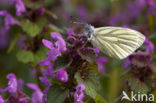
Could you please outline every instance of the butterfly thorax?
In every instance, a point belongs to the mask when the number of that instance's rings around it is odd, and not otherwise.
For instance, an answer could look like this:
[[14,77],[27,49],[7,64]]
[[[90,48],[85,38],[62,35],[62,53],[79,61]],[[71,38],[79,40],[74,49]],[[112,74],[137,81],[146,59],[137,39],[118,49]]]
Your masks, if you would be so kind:
[[94,35],[94,27],[90,25],[86,24],[84,27],[84,33],[86,37],[87,37],[89,41],[93,39]]

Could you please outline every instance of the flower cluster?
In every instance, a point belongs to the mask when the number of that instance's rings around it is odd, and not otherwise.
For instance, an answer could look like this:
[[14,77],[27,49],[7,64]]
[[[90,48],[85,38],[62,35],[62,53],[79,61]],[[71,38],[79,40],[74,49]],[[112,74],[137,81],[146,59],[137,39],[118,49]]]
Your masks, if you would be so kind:
[[43,77],[40,77],[41,82],[47,85],[47,86],[44,91],[44,96],[43,100],[46,101],[47,93],[51,85],[51,84],[47,78],[47,77],[54,78],[56,77],[57,78],[61,81],[63,82],[67,82],[68,80],[68,75],[66,71],[62,69],[60,69],[56,74],[54,71],[53,64],[52,66],[51,62],[54,62],[58,57],[62,55],[62,52],[65,52],[67,50],[65,41],[64,40],[60,34],[58,33],[53,32],[52,34],[51,32],[52,42],[44,39],[42,41],[45,46],[50,49],[49,53],[48,51],[46,55],[46,60],[40,62],[39,64],[42,65],[48,65],[46,69],[46,70],[43,71]]
[[146,78],[152,74],[152,68],[151,64],[150,64],[152,60],[152,56],[149,54],[145,52],[144,52],[139,51],[131,55],[125,60],[124,67],[126,68],[130,67],[132,69],[132,73],[141,81],[144,81],[145,79]]
[[[80,75],[88,76],[85,73],[86,71],[88,75],[88,73],[87,69],[90,69],[87,67],[87,63],[92,63],[94,59],[98,56],[99,51],[100,50],[91,46],[91,45],[87,40],[85,36],[80,34],[76,35],[72,29],[69,29],[67,32],[67,42],[65,41],[59,33],[52,32],[51,35],[51,41],[44,39],[42,41],[43,45],[50,49],[50,51],[48,51],[46,55],[46,59],[43,61],[39,62],[40,65],[45,65],[47,66],[45,70],[43,70],[43,75],[44,76],[40,77],[41,82],[47,85],[48,86],[44,89],[43,96],[43,100],[46,101],[47,99],[48,92],[49,88],[53,85],[49,80],[48,78],[52,78],[50,79],[56,78],[63,83],[63,85],[67,86],[66,88],[70,88],[68,86],[67,84],[72,82],[74,81],[74,77],[73,77],[81,68],[84,72]],[[84,92],[83,91],[85,88],[86,87],[82,84],[80,84],[76,86],[76,90],[72,96],[74,96],[75,100],[75,103],[83,103]],[[101,72],[105,73],[105,71],[103,63],[105,63],[107,62],[107,58],[103,57],[101,57],[97,59],[98,69]],[[55,63],[56,62],[58,61],[59,57],[66,57],[65,60],[67,64],[63,65],[62,63],[57,67]],[[96,57],[94,58],[88,58],[88,55],[93,55]],[[63,69],[60,65],[62,65],[65,67]],[[76,66],[74,65],[80,65],[78,66],[74,67]],[[73,90],[69,91],[72,92],[73,92]]]

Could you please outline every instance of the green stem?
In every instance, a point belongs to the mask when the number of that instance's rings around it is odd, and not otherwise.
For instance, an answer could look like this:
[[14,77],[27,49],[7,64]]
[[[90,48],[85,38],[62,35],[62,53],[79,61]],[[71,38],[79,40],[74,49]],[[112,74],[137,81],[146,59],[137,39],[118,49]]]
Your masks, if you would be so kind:
[[46,9],[45,11],[45,15],[46,14],[50,16],[55,19],[57,19],[57,16],[50,11]]
[[15,37],[11,43],[7,51],[7,53],[11,53],[15,46],[21,34],[22,33],[17,33],[15,36]]

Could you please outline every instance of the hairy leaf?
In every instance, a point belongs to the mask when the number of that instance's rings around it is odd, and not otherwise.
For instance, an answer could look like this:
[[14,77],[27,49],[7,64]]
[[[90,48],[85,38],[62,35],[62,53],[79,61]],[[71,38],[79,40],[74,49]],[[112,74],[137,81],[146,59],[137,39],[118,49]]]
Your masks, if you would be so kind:
[[131,87],[132,91],[136,92],[137,94],[139,92],[145,94],[148,92],[149,92],[149,90],[148,86],[144,83],[135,78],[131,78],[130,80],[129,78],[129,86]]
[[39,34],[42,30],[44,26],[46,23],[46,19],[45,18],[41,18],[37,21],[36,22],[32,22],[26,19],[23,19],[21,22],[22,29],[29,35],[27,36],[34,37]]
[[18,52],[16,56],[18,60],[24,63],[27,63],[35,61],[34,60],[34,56],[32,52],[31,51],[27,51],[22,50],[18,51]]

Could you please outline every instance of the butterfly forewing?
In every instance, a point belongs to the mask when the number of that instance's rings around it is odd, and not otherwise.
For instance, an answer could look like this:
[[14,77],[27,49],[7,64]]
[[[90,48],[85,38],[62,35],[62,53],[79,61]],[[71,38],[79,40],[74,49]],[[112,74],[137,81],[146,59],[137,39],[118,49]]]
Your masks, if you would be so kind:
[[130,29],[118,27],[101,27],[99,28],[95,28],[94,33],[95,38],[92,40],[93,44],[97,46],[102,52],[112,57],[118,58],[122,59],[125,58],[131,54],[138,48],[142,45],[145,39],[144,34],[143,36],[140,32]]

